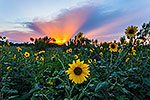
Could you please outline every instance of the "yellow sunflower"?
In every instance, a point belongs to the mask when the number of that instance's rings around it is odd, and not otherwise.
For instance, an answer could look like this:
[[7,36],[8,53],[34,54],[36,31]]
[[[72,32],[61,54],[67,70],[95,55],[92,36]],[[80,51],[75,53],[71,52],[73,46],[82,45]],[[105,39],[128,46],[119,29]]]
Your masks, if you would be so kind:
[[78,56],[76,55],[74,55],[75,59],[78,59]]
[[79,40],[82,38],[83,33],[79,32],[76,36],[76,39]]
[[71,82],[74,82],[76,84],[80,84],[87,80],[86,77],[87,79],[89,74],[90,75],[89,65],[88,64],[84,64],[84,61],[80,61],[80,59],[76,60],[76,64],[75,62],[74,59],[72,64],[67,64],[71,67],[67,69],[69,70],[66,71],[67,75],[69,75],[69,79],[73,81]]
[[42,57],[39,59],[42,61],[44,61],[44,58]]
[[23,50],[19,47],[16,47],[16,48],[18,51],[19,52]]
[[109,51],[113,52],[117,52],[117,44],[115,43],[111,43],[109,46]]
[[89,59],[88,62],[91,63],[92,63],[92,59]]
[[93,52],[93,50],[91,49],[88,51]]
[[8,40],[6,40],[7,45],[10,46],[10,44]]
[[43,51],[40,51],[39,54],[45,53],[44,49]]
[[30,55],[30,53],[26,52],[24,54],[25,57],[29,57]]
[[101,52],[98,54],[101,56],[104,54]]
[[100,50],[104,49],[103,48],[103,46],[100,46]]
[[125,32],[126,35],[130,37],[132,37],[136,36],[136,32],[138,31],[138,27],[131,25],[131,27],[128,26],[128,27]]

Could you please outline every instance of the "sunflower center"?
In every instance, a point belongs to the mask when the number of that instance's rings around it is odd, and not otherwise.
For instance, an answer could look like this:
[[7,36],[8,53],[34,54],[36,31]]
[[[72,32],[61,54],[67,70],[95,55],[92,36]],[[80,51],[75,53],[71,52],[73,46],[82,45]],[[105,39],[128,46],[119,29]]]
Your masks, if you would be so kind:
[[115,46],[116,45],[111,45],[111,49],[112,47],[114,50]]
[[134,32],[134,30],[132,29],[131,30],[130,29],[128,33],[130,34],[133,34]]
[[79,39],[81,37],[81,33],[78,37]]
[[74,72],[76,75],[80,75],[82,73],[82,69],[80,67],[76,67],[74,70]]

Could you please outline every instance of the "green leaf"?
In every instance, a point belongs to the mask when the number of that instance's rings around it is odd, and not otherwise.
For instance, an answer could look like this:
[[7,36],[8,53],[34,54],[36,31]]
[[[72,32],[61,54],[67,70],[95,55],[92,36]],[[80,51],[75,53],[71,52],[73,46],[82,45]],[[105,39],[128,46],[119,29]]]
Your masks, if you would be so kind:
[[98,83],[95,89],[95,91],[97,91],[102,88],[105,89],[107,87],[108,83],[105,81],[106,82],[102,82]]
[[11,100],[19,96],[20,95],[14,95],[16,96],[11,96],[7,99],[9,100],[10,99]]
[[40,89],[38,88],[34,88],[29,91],[30,94]]
[[144,78],[143,80],[146,85],[150,86],[150,78]]
[[22,96],[21,97],[22,100],[27,100],[29,98],[30,94],[31,93],[26,93]]
[[130,92],[124,88],[122,88],[122,91],[127,94]]
[[1,90],[1,92],[14,93],[16,93],[17,95],[18,91],[16,90],[10,89],[7,87],[3,87]]

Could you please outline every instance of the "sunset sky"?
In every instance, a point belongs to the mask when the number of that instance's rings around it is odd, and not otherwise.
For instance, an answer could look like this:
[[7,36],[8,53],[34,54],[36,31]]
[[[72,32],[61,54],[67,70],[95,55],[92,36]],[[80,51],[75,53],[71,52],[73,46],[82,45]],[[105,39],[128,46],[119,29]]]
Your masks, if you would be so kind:
[[127,26],[134,25],[141,27],[142,23],[148,23],[150,20],[150,0],[0,0],[0,36],[6,36],[9,40],[14,41],[18,41],[25,42],[30,41],[30,36],[35,38],[39,37],[48,36],[55,38],[57,42],[65,42],[71,38],[79,32],[83,32],[85,36],[92,39],[96,39],[99,41],[107,41],[118,40],[122,36],[124,36],[124,32]]

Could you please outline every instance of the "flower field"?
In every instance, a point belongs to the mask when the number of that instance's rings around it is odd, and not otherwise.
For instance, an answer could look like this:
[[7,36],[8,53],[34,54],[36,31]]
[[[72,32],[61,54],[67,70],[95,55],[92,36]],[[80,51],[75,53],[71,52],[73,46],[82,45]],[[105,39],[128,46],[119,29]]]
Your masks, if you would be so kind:
[[150,96],[150,31],[150,23],[146,24],[143,24],[141,29],[135,26],[129,26],[125,31],[125,36],[121,37],[120,41],[103,42],[99,42],[85,38],[81,32],[76,36],[65,44],[63,45],[59,45],[49,46],[49,43],[46,42],[39,39],[40,42],[35,42],[35,44],[31,44],[17,45],[11,44],[6,38],[1,36],[0,43],[0,100],[149,100]]

